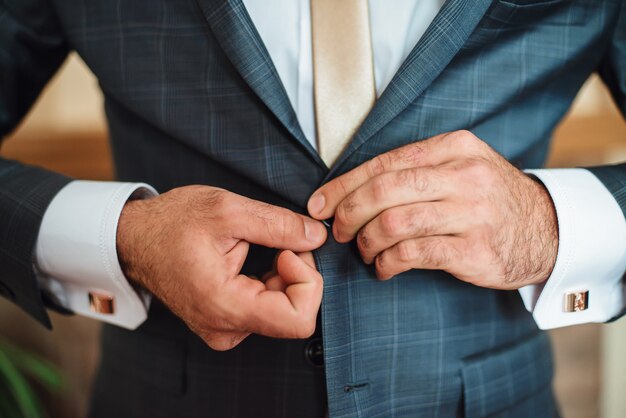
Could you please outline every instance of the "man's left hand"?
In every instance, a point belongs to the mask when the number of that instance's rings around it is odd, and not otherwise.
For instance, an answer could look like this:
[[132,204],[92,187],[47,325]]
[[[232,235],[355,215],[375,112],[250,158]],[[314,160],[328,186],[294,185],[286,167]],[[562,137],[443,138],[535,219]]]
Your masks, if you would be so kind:
[[558,231],[556,214],[550,195],[542,184],[526,175],[468,131],[456,131],[404,146],[380,155],[324,185],[313,194],[308,203],[308,209],[312,217],[320,220],[334,217],[333,234],[337,242],[344,243],[355,238],[363,260],[368,264],[375,263],[377,276],[382,280],[412,269],[444,270],[462,280],[479,286],[500,289],[514,289],[543,282],[549,277],[555,263],[558,245]]

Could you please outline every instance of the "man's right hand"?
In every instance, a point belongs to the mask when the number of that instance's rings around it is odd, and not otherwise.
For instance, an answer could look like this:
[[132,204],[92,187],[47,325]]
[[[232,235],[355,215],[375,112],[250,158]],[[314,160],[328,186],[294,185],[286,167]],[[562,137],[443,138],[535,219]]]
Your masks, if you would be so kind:
[[[175,189],[151,199],[131,201],[126,204],[120,217],[117,233],[117,248],[119,260],[126,277],[148,290],[160,299],[212,348],[218,350],[231,349],[252,333],[281,338],[305,338],[314,333],[317,313],[321,302],[323,284],[321,275],[311,264],[310,256],[294,253],[310,251],[322,245],[326,238],[326,228],[319,222],[285,209],[243,197],[224,190],[207,186],[188,186]],[[288,250],[281,253],[276,262],[276,270],[285,286],[277,288],[239,273],[248,253],[249,243]]]

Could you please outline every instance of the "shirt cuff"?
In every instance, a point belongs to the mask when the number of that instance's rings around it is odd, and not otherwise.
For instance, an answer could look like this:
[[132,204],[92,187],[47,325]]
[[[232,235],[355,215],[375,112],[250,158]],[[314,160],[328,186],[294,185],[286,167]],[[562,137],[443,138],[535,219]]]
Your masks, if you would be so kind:
[[[131,329],[138,327],[147,317],[150,296],[143,290],[136,291],[124,276],[117,257],[116,244],[117,225],[122,210],[127,200],[154,196],[158,193],[149,185],[141,183],[104,182],[88,181],[73,181],[64,187],[53,199],[44,215],[35,249],[35,268],[42,291],[48,292],[61,306],[78,314]],[[106,309],[92,307],[93,296],[101,297],[110,302],[113,312],[103,313]]]
[[[554,203],[558,219],[559,237],[558,252],[554,268],[548,280],[540,285],[527,286],[518,290],[526,307],[532,313],[537,324],[542,330],[590,322],[607,322],[624,308],[624,291],[622,278],[626,269],[626,222],[621,209],[609,191],[590,171],[583,169],[538,169],[525,172],[537,177],[548,190]],[[586,306],[582,302],[575,311],[566,310],[567,295],[588,292]]]

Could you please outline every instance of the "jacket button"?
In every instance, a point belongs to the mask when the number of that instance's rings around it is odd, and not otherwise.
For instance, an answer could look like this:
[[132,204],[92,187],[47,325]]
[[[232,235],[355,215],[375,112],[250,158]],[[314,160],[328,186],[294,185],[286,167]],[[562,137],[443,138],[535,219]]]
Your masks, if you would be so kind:
[[321,338],[314,338],[307,343],[305,347],[305,357],[308,363],[315,367],[319,368],[324,366],[323,345]]

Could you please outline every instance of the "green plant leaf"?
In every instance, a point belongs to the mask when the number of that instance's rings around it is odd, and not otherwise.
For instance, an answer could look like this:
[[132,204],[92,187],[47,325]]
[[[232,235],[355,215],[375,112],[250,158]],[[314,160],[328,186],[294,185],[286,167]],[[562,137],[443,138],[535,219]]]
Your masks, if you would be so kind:
[[55,367],[47,361],[31,356],[20,353],[12,359],[17,368],[27,375],[35,379],[51,390],[58,391],[62,386],[62,380],[60,374],[57,372]]
[[24,418],[39,418],[43,416],[42,410],[37,397],[24,377],[11,361],[4,351],[0,351],[0,372],[8,384],[8,388],[12,394],[19,410]]
[[37,356],[19,349],[5,340],[0,338],[0,350],[5,352],[7,356],[17,368],[27,375],[41,383],[50,390],[56,391],[60,390],[63,385],[61,374],[53,364]]

